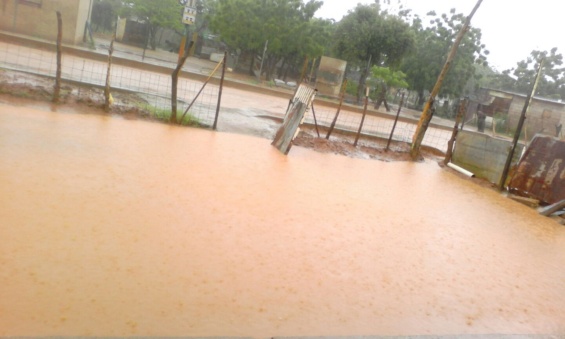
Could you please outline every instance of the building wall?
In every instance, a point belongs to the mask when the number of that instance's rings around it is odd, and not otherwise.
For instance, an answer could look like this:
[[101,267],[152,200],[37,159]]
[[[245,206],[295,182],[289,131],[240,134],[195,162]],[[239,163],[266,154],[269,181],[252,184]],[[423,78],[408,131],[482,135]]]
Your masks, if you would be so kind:
[[88,13],[91,0],[0,0],[0,29],[20,34],[27,35],[38,38],[55,41],[57,37],[57,22],[56,11],[60,11],[62,16],[63,24],[63,43],[74,44],[82,41],[85,25],[88,17]]
[[[565,113],[565,104],[542,101],[534,99],[529,109],[525,125],[526,133],[529,141],[533,138],[535,134],[541,134],[553,136],[556,136],[556,130],[555,126],[561,122]],[[526,99],[522,97],[514,96],[509,111],[509,127],[511,131],[515,130],[517,127],[521,113],[525,104]]]

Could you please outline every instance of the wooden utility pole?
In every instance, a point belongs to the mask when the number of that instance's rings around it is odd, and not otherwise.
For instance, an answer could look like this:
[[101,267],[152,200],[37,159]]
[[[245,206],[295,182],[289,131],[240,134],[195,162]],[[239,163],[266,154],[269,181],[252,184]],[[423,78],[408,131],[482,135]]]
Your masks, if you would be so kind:
[[435,85],[425,105],[413,139],[410,154],[413,160],[417,159],[420,152],[420,148],[430,122],[433,116],[432,108],[434,104],[435,98],[438,95],[445,77],[456,55],[459,46],[470,25],[471,20],[474,15],[482,3],[482,0],[478,0],[470,15],[466,19],[465,23],[458,34],[452,47],[448,55],[447,59]]
[[521,133],[525,123],[527,113],[538,86],[540,77],[541,76],[544,60],[542,59],[539,63],[537,73],[532,89],[527,98],[521,114],[521,115],[513,141],[512,146],[508,155],[504,169],[501,178],[499,185],[499,189],[503,191],[508,176],[511,164],[517,145]]
[[61,14],[58,10],[56,13],[57,17],[58,28],[57,43],[57,67],[55,84],[54,91],[53,99],[52,100],[54,104],[59,102],[61,82],[62,62],[61,63],[62,57],[62,35],[63,27]]

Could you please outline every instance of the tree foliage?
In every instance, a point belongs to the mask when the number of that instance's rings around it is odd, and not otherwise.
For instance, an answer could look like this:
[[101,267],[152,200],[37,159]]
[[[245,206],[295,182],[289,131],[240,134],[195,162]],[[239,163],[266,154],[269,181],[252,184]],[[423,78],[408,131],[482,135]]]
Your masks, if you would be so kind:
[[412,48],[414,44],[414,35],[408,24],[399,17],[382,10],[378,1],[369,5],[358,4],[356,8],[351,11],[339,22],[335,36],[335,51],[337,56],[348,61],[349,65],[361,69],[361,74],[358,86],[357,96],[358,102],[364,89],[365,82],[370,70],[373,65],[395,67],[399,66],[403,58]]
[[556,47],[548,51],[533,50],[527,58],[518,62],[515,68],[507,69],[499,73],[495,72],[488,74],[482,82],[483,86],[496,89],[515,92],[525,94],[530,92],[539,66],[539,62],[543,59],[544,63],[542,70],[542,75],[539,82],[536,94],[537,95],[553,99],[565,99],[565,67],[563,67],[563,57],[558,51]]
[[406,75],[402,71],[392,70],[388,67],[372,66],[371,73],[373,81],[378,80],[376,81],[381,81],[389,87],[399,88],[408,88],[409,84],[406,81]]
[[[430,26],[424,27],[422,20],[416,16],[412,25],[417,35],[417,40],[415,52],[405,59],[401,69],[406,73],[410,88],[418,93],[420,105],[425,101],[425,92],[432,89],[445,62],[449,51],[458,33],[463,26],[466,19],[465,15],[456,13],[453,8],[449,14],[443,14],[438,17],[434,11],[427,14],[430,19]],[[465,35],[459,47],[457,54],[445,79],[439,95],[443,97],[457,97],[462,95],[468,81],[475,76],[475,64],[486,64],[486,57],[488,53],[481,41],[481,29],[471,27]]]
[[564,77],[565,73],[565,68],[561,67],[563,64],[563,56],[557,52],[557,48],[553,48],[549,51],[544,51],[534,50],[527,59],[517,63],[517,67],[509,72],[513,72],[515,79],[513,89],[518,92],[523,93],[527,93],[530,91],[536,76],[537,69],[539,68],[539,64],[542,59],[544,60],[541,77],[538,85],[537,94],[546,97],[556,99],[565,99],[565,81]]
[[152,48],[156,49],[156,35],[158,28],[168,28],[180,32],[183,30],[182,17],[183,7],[178,0],[161,0],[157,1],[153,0],[127,0],[127,1],[120,11],[120,15],[128,17],[136,17],[139,21],[147,23],[149,27],[149,42]]
[[331,23],[327,21],[313,18],[314,14],[322,5],[323,1],[311,0],[305,2],[297,0],[216,0],[215,12],[210,21],[210,26],[213,31],[220,35],[223,42],[231,49],[249,56],[252,62],[255,55],[261,53],[266,42],[268,41],[268,53],[265,65],[270,79],[275,66],[280,62],[297,62],[307,55],[311,57],[321,56],[331,36]]
[[92,25],[95,31],[103,30],[104,31],[112,31],[116,22],[117,18],[117,14],[123,3],[119,0],[97,0],[93,2],[91,19],[92,21]]

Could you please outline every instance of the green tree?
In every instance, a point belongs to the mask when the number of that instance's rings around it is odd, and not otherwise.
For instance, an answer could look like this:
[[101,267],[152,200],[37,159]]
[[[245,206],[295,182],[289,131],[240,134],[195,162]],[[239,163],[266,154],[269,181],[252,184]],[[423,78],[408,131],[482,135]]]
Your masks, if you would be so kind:
[[399,66],[403,58],[412,48],[414,44],[414,35],[409,26],[402,18],[382,10],[377,0],[374,4],[366,5],[359,4],[340,21],[336,29],[335,40],[335,51],[338,57],[347,60],[350,67],[360,69],[360,77],[357,92],[357,99],[359,103],[370,70],[373,65],[395,67]]
[[516,67],[499,72],[490,71],[480,82],[480,86],[501,90],[518,92],[519,93],[528,93],[531,89],[539,65],[539,61],[544,58],[544,66],[542,70],[542,77],[540,78],[536,94],[547,98],[558,99],[565,99],[565,68],[563,67],[563,57],[555,47],[548,51],[533,50],[526,59],[518,62]]
[[[425,100],[425,92],[432,89],[445,62],[449,51],[457,34],[463,26],[467,16],[460,14],[456,14],[453,8],[449,14],[444,14],[438,17],[434,11],[428,13],[430,20],[430,26],[424,27],[421,20],[418,16],[413,20],[412,27],[417,35],[415,52],[405,59],[401,68],[407,75],[407,79],[410,84],[410,88],[418,93],[418,102],[421,107]],[[481,29],[471,27],[464,37],[460,45],[455,58],[445,79],[439,95],[443,97],[458,97],[462,95],[467,84],[475,75],[475,64],[486,64],[486,57],[489,53],[481,42]]]
[[554,99],[565,99],[564,87],[565,81],[564,77],[565,73],[565,68],[559,66],[563,66],[563,56],[557,50],[557,48],[553,48],[549,51],[542,51],[536,50],[532,51],[529,57],[525,60],[518,62],[516,68],[506,72],[512,72],[516,80],[514,84],[513,90],[522,93],[528,93],[531,89],[534,79],[535,81],[536,71],[539,66],[539,62],[543,59],[544,65],[536,94]]
[[100,31],[98,30],[108,31],[112,31],[117,20],[117,13],[122,6],[122,2],[119,0],[96,0],[93,4],[92,10],[92,14],[91,18],[94,31]]
[[127,0],[126,5],[121,8],[120,13],[122,16],[131,17],[135,17],[139,20],[148,24],[149,30],[149,43],[152,49],[156,49],[156,34],[159,28],[168,28],[180,32],[183,30],[182,17],[183,7],[178,0],[161,0],[157,1],[153,0]]
[[375,89],[373,98],[376,102],[375,107],[378,109],[383,102],[387,111],[390,111],[386,98],[390,89],[395,88],[397,89],[408,88],[409,84],[405,81],[407,75],[400,71],[394,71],[387,67],[373,66],[371,70],[371,77],[368,81],[369,86]]
[[214,9],[214,14],[210,20],[210,26],[213,31],[220,35],[222,41],[231,49],[239,52],[250,60],[249,71],[252,73],[255,56],[262,53],[266,42],[268,41],[268,53],[264,65],[267,72],[267,77],[271,78],[276,65],[282,62],[283,66],[289,63],[296,64],[305,54],[314,57],[322,54],[330,35],[326,35],[328,22],[313,18],[314,14],[322,6],[322,1],[312,0],[305,2],[298,0],[218,0]]

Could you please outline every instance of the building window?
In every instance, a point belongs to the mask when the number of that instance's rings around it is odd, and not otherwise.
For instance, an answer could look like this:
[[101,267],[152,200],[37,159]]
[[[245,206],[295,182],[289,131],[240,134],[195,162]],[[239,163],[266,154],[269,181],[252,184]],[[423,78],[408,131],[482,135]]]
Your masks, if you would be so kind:
[[42,1],[44,0],[18,0],[18,3],[24,5],[26,5],[34,7],[41,8],[42,6]]

